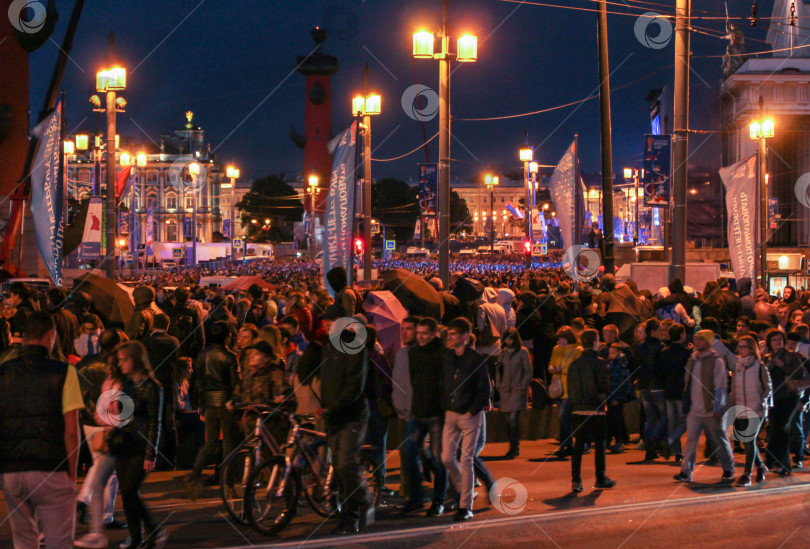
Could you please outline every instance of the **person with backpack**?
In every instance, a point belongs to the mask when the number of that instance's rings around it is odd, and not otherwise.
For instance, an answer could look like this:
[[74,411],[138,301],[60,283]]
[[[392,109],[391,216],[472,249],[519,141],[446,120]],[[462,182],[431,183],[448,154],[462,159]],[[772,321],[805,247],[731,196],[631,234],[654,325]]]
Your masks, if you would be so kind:
[[350,317],[354,315],[363,313],[363,303],[360,295],[355,289],[348,285],[348,277],[346,271],[343,267],[337,266],[326,273],[326,279],[328,286],[335,292],[335,305],[339,306],[342,310],[343,316]]
[[176,289],[174,295],[174,306],[169,314],[170,322],[168,333],[178,339],[180,346],[178,352],[178,357],[184,357],[195,359],[205,345],[205,340],[201,317],[196,309],[189,306],[189,291],[182,287]]
[[681,297],[675,294],[671,294],[669,288],[663,287],[658,290],[657,296],[659,299],[654,305],[656,317],[661,321],[669,319],[676,323],[680,323],[687,328],[693,328],[695,325],[695,320],[691,318],[681,301]]
[[135,304],[135,311],[126,326],[125,333],[130,340],[140,340],[147,336],[151,331],[155,314],[151,307],[155,297],[154,289],[149,286],[138,286],[133,291],[133,297]]
[[[772,391],[771,377],[766,366],[761,362],[757,343],[749,334],[739,338],[737,349],[738,355],[734,373],[730,401],[733,406],[743,407],[747,413],[734,418],[734,438],[741,440],[745,449],[746,458],[743,473],[737,481],[737,486],[750,486],[752,481],[751,476],[755,465],[757,469],[756,482],[762,482],[768,470],[761,459],[756,441],[761,427],[767,417],[768,405]],[[745,427],[740,424],[747,420]]]

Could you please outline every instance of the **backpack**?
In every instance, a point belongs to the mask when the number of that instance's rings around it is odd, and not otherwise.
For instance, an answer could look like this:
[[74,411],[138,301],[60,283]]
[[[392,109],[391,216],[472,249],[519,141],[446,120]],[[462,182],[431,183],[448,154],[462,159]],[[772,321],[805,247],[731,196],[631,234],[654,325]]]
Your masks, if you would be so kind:
[[536,378],[531,380],[529,387],[531,402],[531,408],[539,410],[543,409],[551,400],[549,396],[544,381]]
[[662,307],[657,310],[657,316],[659,320],[663,320],[670,319],[677,323],[681,321],[679,315],[675,310],[678,303],[672,303]]
[[482,329],[478,331],[477,338],[477,342],[482,346],[489,346],[494,344],[499,340],[499,335],[485,309],[481,309],[484,316],[484,325]]
[[194,334],[195,326],[194,319],[190,312],[187,308],[178,311],[170,323],[168,334],[177,338],[180,343],[180,354],[187,357],[196,358],[196,353],[195,351],[197,340]]

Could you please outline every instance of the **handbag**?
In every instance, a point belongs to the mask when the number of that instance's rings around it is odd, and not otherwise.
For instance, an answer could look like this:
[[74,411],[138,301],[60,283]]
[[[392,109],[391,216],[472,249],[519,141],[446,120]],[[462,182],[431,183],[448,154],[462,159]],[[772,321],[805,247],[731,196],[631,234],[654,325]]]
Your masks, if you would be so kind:
[[89,446],[92,452],[107,454],[110,450],[107,439],[109,429],[105,429],[103,430],[99,430],[94,433],[92,437],[89,441]]
[[552,380],[548,388],[548,395],[551,399],[555,400],[561,398],[563,394],[563,388],[561,375],[556,375]]

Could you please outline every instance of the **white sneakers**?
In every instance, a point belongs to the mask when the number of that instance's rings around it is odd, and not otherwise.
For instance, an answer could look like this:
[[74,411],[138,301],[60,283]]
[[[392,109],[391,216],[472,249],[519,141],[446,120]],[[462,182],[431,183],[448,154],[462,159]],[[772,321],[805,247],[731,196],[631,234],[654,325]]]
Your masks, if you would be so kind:
[[98,533],[90,533],[85,535],[81,538],[75,541],[74,545],[81,548],[96,549],[106,549],[108,546],[108,539],[104,534]]

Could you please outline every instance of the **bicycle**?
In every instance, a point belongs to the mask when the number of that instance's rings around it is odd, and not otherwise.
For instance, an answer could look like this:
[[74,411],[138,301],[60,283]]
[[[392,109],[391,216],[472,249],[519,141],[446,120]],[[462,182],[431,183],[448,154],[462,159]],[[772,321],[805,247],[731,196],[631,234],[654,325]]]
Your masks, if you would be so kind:
[[244,412],[241,421],[246,432],[249,418],[253,413],[257,416],[252,435],[244,441],[226,457],[220,469],[220,490],[222,499],[229,514],[234,520],[243,525],[249,524],[244,505],[244,490],[249,474],[256,464],[262,461],[263,457],[279,454],[283,448],[264,425],[277,408],[270,405],[248,405],[238,406],[233,410]]
[[[271,535],[280,531],[288,525],[297,514],[299,495],[302,489],[308,502],[315,512],[324,517],[329,517],[340,511],[336,479],[326,443],[326,434],[312,429],[310,423],[314,420],[313,416],[290,415],[292,425],[284,454],[267,457],[252,470],[248,477],[244,493],[245,508],[249,523],[255,530],[264,535]],[[379,486],[374,473],[376,469],[370,457],[372,446],[362,446],[359,458],[367,484],[371,489],[370,505],[375,506],[379,496]]]

